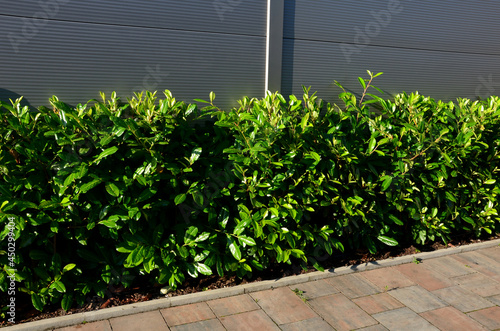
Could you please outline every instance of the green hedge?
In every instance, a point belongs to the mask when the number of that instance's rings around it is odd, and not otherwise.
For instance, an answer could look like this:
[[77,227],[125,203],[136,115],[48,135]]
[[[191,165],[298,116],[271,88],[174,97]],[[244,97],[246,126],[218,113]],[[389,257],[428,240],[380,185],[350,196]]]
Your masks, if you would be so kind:
[[[346,104],[341,107],[324,103],[305,89],[302,101],[291,95],[288,101],[280,94],[269,94],[263,99],[242,98],[239,107],[226,112],[215,107],[213,92],[204,109],[178,101],[166,90],[164,99],[158,100],[155,93],[139,94],[124,104],[114,95],[71,108],[54,97],[50,101],[54,109],[41,107],[36,113],[20,106],[20,101],[0,105],[0,266],[0,290],[7,293],[11,264],[16,268],[17,290],[29,294],[35,308],[42,310],[45,304],[60,303],[65,310],[76,304],[83,304],[89,295],[105,296],[110,287],[131,284],[137,276],[148,274],[158,283],[176,287],[188,276],[236,274],[240,277],[250,276],[254,270],[264,270],[272,263],[309,262],[321,271],[317,252],[367,247],[372,253],[385,245],[447,240],[454,234],[471,233],[478,236],[500,230],[499,216],[500,100],[497,96],[481,101],[462,99],[447,104],[420,95],[401,93],[390,102],[367,92],[375,75],[370,74],[370,80],[359,79],[363,90],[361,99],[345,91],[339,97]],[[8,236],[15,238],[15,256],[8,254]]]

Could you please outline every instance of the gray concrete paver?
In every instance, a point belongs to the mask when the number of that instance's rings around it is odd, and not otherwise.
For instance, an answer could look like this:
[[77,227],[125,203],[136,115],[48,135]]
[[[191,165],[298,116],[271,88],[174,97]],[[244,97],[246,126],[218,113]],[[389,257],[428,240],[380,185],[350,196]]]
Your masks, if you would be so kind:
[[283,325],[280,325],[281,330],[286,331],[293,331],[314,330],[318,330],[325,331],[332,330],[332,331],[336,330],[320,317],[309,319]]
[[317,316],[311,308],[296,294],[289,287],[283,287],[281,288],[252,293],[250,295],[257,303],[278,325],[291,323],[315,317]]
[[490,307],[494,306],[494,304],[478,295],[469,291],[465,289],[459,285],[450,287],[437,290],[432,292],[434,294],[444,301],[463,312],[469,312]]
[[479,272],[496,280],[500,282],[500,262],[482,254],[472,251],[474,252],[466,252],[451,256],[458,261]]
[[379,293],[379,294],[353,299],[352,301],[369,314],[374,314],[393,309],[402,308],[405,306],[400,302],[391,296],[387,293]]
[[483,297],[486,297],[496,295],[500,295],[500,283],[496,281],[491,278],[480,273],[476,273],[467,275],[453,278],[452,280],[466,289]]
[[349,330],[356,329],[377,324],[377,321],[342,294],[335,294],[321,297],[308,301],[311,306],[320,316],[337,330]]
[[169,329],[163,317],[157,309],[156,311],[146,312],[127,316],[123,316],[118,318],[111,318],[109,321],[111,325],[112,330],[129,331],[156,330],[160,331]]
[[500,306],[500,295],[494,295],[496,296],[491,296],[486,298],[486,299],[495,304],[498,306]]
[[221,316],[220,320],[224,327],[229,331],[253,331],[257,330],[261,331],[274,331],[280,330],[278,327],[264,311],[260,310],[255,310],[257,311],[253,311],[222,317]]
[[500,263],[500,245],[498,245],[493,247],[479,250],[477,253],[484,255],[496,261],[499,261]]
[[424,289],[419,286],[411,286],[392,290],[387,293],[396,299],[403,304],[417,313],[419,313],[447,306],[447,303],[444,302],[430,292]]
[[403,274],[393,267],[384,268],[367,271],[360,273],[360,276],[365,278],[373,284],[378,287],[380,291],[386,291],[402,287],[411,286],[416,284],[405,276]]
[[388,331],[388,329],[381,324],[376,324],[378,325],[375,325],[359,329],[355,330],[358,331]]
[[318,281],[313,281],[305,283],[289,286],[292,291],[296,289],[302,292],[301,294],[304,298],[308,299],[312,299],[317,297],[324,296],[332,294],[339,293],[339,291],[326,280],[316,280]]
[[374,285],[358,274],[348,274],[350,275],[345,275],[328,279],[327,281],[346,296],[351,299],[374,294],[381,292]]
[[226,330],[219,320],[217,319],[212,319],[208,320],[205,320],[197,322],[175,326],[170,328],[171,331],[224,331]]
[[437,258],[426,260],[423,263],[431,270],[446,277],[446,278],[450,278],[465,275],[476,272],[476,271],[470,268],[465,266],[464,264],[449,256],[445,256]]
[[375,318],[375,319],[388,329],[390,330],[407,331],[416,331],[414,330],[423,331],[431,331],[439,330],[425,319],[420,316],[410,309],[406,307],[375,314],[371,316]]

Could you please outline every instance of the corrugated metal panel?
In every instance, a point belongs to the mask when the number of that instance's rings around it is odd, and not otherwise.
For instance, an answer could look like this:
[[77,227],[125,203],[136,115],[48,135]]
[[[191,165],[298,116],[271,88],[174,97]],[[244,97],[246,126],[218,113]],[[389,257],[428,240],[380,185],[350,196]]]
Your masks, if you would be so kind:
[[500,30],[500,21],[498,17],[500,6],[499,1],[479,1],[455,0],[425,1],[367,0],[354,2],[345,0],[334,1],[328,0],[293,0],[285,2],[285,18],[284,37],[294,39],[369,45],[413,49],[424,49],[483,54],[493,54],[500,55],[500,47],[498,47],[498,38]]
[[340,90],[330,84],[335,80],[359,92],[358,76],[366,77],[366,69],[376,72],[381,71],[386,73],[376,80],[375,84],[391,93],[419,91],[438,99],[449,100],[458,97],[472,97],[500,94],[500,48],[497,43],[500,32],[500,22],[497,17],[500,10],[500,2],[486,1],[479,2],[446,0],[442,1],[357,1],[354,6],[353,1],[318,1],[293,0],[285,2],[285,14],[282,91],[286,94],[302,92],[301,85],[312,85],[312,90],[319,90],[319,96],[333,101]]
[[[133,91],[145,89],[162,91],[169,88],[177,99],[190,101],[194,98],[207,98],[210,90],[217,94],[216,104],[225,108],[236,105],[236,100],[245,95],[259,97],[263,95],[265,76],[265,36],[246,34],[220,33],[137,27],[69,22],[53,20],[33,32],[30,38],[14,47],[8,38],[0,38],[0,98],[5,99],[16,94],[25,96],[32,106],[46,105],[49,97],[53,95],[70,104],[84,102],[92,98],[99,98],[99,90],[108,93],[115,90],[124,99],[131,96]],[[0,30],[4,34],[21,31],[26,27],[26,21],[16,17],[3,17],[0,21]]]
[[97,23],[109,25],[134,26],[180,30],[214,32],[265,36],[266,30],[266,0],[251,2],[240,0],[185,0],[181,1],[167,0],[149,0],[145,1],[131,0],[87,0],[83,1],[65,0],[23,0],[21,1],[2,1],[0,13],[0,19],[7,15],[31,18],[37,17],[70,22]]
[[326,43],[310,41],[296,41],[285,39],[282,51],[290,55],[283,58],[283,75],[282,92],[287,95],[292,93],[302,95],[302,85],[311,86],[311,91],[318,91],[319,97],[332,102],[338,102],[337,95],[342,91],[333,84],[335,80],[351,91],[361,93],[361,88],[357,80],[359,76],[367,78],[366,68],[375,72],[385,72],[382,76],[376,78],[373,84],[386,92],[386,97],[403,91],[410,92],[418,91],[422,94],[438,99],[447,100],[452,100],[458,97],[468,97],[474,99],[478,96],[486,97],[492,94],[500,95],[500,57],[493,55],[481,55],[422,50],[414,50],[369,46],[347,65],[343,55],[337,43]]

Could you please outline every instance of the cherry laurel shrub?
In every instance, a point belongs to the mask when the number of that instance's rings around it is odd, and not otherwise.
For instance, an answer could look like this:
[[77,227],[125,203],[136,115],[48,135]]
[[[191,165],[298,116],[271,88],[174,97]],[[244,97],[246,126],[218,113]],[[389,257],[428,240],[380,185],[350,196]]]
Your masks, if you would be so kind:
[[[56,97],[51,98],[52,109],[42,107],[36,112],[20,106],[21,100],[0,104],[0,291],[7,292],[11,265],[16,265],[15,278],[18,291],[30,296],[33,306],[39,310],[48,304],[59,304],[66,310],[75,305],[81,305],[92,295],[107,296],[117,286],[130,286],[139,276],[175,288],[189,276],[234,274],[240,277],[250,277],[255,270],[264,270],[273,263],[295,263],[305,268],[309,262],[321,271],[320,256],[339,250],[365,248],[373,252],[385,245],[418,244],[439,240],[446,242],[454,234],[471,233],[478,236],[499,231],[499,218],[500,99],[496,97],[478,101],[463,99],[446,103],[413,93],[402,93],[388,101],[368,92],[376,75],[369,72],[369,79],[359,79],[363,92],[360,98],[344,90],[340,95],[343,106],[326,104],[305,88],[302,99],[270,92],[262,99],[244,97],[238,107],[225,112],[215,106],[213,93],[204,108],[178,101],[166,90],[164,100],[149,92],[138,94],[123,104],[115,94],[71,108]],[[12,227],[7,225],[12,218],[14,222],[15,256],[7,254],[7,238]]]

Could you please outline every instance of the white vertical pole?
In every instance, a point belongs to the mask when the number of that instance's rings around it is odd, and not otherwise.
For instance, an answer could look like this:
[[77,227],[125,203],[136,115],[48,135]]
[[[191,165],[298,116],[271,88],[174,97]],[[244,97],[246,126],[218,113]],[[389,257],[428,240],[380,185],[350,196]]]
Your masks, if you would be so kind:
[[267,7],[267,27],[266,50],[266,66],[265,89],[265,94],[268,91],[272,92],[281,91],[282,60],[283,29],[284,11],[284,0],[268,0]]

